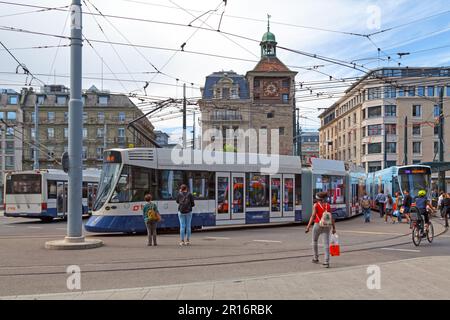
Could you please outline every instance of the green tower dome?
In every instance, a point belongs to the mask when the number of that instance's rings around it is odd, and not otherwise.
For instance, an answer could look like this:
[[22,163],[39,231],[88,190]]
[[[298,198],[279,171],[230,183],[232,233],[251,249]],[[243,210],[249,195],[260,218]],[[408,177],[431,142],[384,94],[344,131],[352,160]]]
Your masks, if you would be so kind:
[[262,42],[276,42],[275,35],[269,31],[268,31],[263,35]]
[[277,44],[276,39],[274,34],[270,32],[270,15],[268,15],[268,18],[267,31],[263,36],[262,40],[260,44],[261,48],[261,57],[276,57],[276,46]]

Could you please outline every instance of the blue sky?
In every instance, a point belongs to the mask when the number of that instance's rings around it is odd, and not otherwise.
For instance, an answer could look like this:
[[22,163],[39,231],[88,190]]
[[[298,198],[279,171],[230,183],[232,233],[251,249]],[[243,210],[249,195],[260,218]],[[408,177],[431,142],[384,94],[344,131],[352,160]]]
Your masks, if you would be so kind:
[[[367,68],[394,66],[401,62],[402,66],[450,66],[450,14],[447,0],[418,1],[414,0],[386,0],[382,1],[346,0],[250,0],[246,1],[228,0],[220,30],[259,40],[266,30],[266,17],[269,12],[272,17],[271,30],[276,36],[280,46],[351,62],[355,59],[375,58],[358,61]],[[204,56],[183,52],[175,53],[168,51],[101,44],[95,43],[95,52],[88,44],[84,46],[83,72],[86,77],[101,78],[101,58],[103,58],[104,87],[114,92],[126,92],[135,91],[144,94],[142,88],[146,81],[154,81],[147,89],[147,94],[161,99],[165,97],[181,97],[182,80],[188,81],[188,97],[200,97],[198,87],[203,85],[205,77],[214,71],[231,70],[244,74],[253,68],[256,62],[235,60]],[[241,58],[258,61],[260,52],[258,43],[214,32],[152,23],[144,23],[98,17],[84,16],[84,35],[90,39],[106,40],[177,49],[185,41],[187,50]],[[193,25],[217,28],[223,8],[223,1],[199,0],[193,1],[169,0],[86,0],[90,7],[83,6],[84,12],[95,11],[89,1],[104,13],[108,14],[187,24],[202,13],[219,7],[216,14],[204,14],[202,23],[199,18]],[[69,48],[28,49],[35,46],[67,44],[67,40],[4,31],[0,31],[0,40],[11,49],[14,55],[34,73],[43,74],[42,79],[47,83],[57,82],[67,84]],[[10,26],[42,32],[68,35],[67,12],[30,12],[34,9],[0,4],[0,26]],[[321,65],[317,70],[337,78],[360,76],[360,72],[279,49],[278,56],[286,65],[307,67]],[[25,82],[24,75],[14,75],[17,64],[4,50],[0,51],[0,87],[20,88]],[[317,108],[329,107],[337,98],[324,100],[306,101],[298,104],[306,118],[301,121],[305,128],[318,127]],[[152,120],[157,129],[171,131],[181,126],[181,118],[169,119],[163,116],[168,110],[156,115]],[[296,80],[304,82],[327,80],[327,76],[314,71],[292,68],[299,73]],[[370,37],[375,44],[364,37],[310,29],[303,26],[355,33],[365,35],[405,24],[409,24]],[[35,4],[51,7],[68,5],[69,0],[18,0],[17,3]],[[93,84],[101,88],[101,79],[84,79],[83,85],[86,89]],[[144,73],[154,71],[149,61],[170,76]],[[345,88],[337,88],[321,92],[343,92]],[[383,61],[378,60],[377,46],[381,48]],[[411,52],[409,56],[398,57],[398,52]],[[441,46],[448,46],[440,49],[417,52]],[[172,141],[177,142],[180,136],[174,133]],[[392,56],[389,64],[384,53]],[[192,117],[188,117],[188,125],[192,125]],[[426,20],[414,21],[432,16]],[[99,23],[105,33],[99,30]],[[7,16],[18,13],[22,15]]]

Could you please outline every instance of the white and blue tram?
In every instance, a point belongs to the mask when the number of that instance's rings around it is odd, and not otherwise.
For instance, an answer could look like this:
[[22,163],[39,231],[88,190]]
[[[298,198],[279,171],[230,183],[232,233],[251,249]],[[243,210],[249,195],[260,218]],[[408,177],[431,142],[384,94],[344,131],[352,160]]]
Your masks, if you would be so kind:
[[[37,170],[10,172],[5,175],[4,206],[4,215],[8,217],[15,217],[38,218],[44,221],[49,222],[56,218],[65,218],[67,214],[68,174],[61,170],[51,169],[44,169],[42,170]],[[96,169],[83,170],[83,179],[82,206],[83,214],[87,214],[92,212],[95,195],[97,191],[100,171]]]
[[375,172],[367,174],[366,187],[367,193],[372,201],[372,206],[374,209],[378,209],[375,203],[375,198],[382,190],[386,196],[391,195],[395,201],[397,191],[402,196],[404,196],[404,192],[408,190],[413,200],[417,197],[418,191],[423,189],[427,191],[427,195],[431,200],[431,178],[432,172],[431,167],[422,165],[410,165],[406,166],[396,166]]
[[[254,154],[214,153],[198,150],[189,150],[192,162],[181,164],[174,160],[174,150],[166,149],[132,148],[134,149],[113,149],[105,152],[102,174],[92,216],[85,225],[85,229],[90,232],[118,232],[131,233],[146,232],[142,214],[143,201],[145,193],[151,193],[159,208],[163,220],[158,224],[158,228],[171,228],[179,226],[175,199],[181,184],[187,184],[197,203],[193,209],[192,227],[196,228],[207,226],[302,222],[308,220],[312,211],[313,193],[321,191],[329,191],[333,214],[337,220],[361,213],[356,200],[353,206],[351,200],[358,196],[353,193],[360,192],[362,179],[351,180],[350,175],[345,171],[343,162],[317,159],[311,169],[302,169],[300,157],[290,156],[263,156]],[[267,173],[269,159],[279,161],[276,172]],[[212,164],[206,160],[214,155],[219,160]],[[352,184],[352,188],[346,187]]]

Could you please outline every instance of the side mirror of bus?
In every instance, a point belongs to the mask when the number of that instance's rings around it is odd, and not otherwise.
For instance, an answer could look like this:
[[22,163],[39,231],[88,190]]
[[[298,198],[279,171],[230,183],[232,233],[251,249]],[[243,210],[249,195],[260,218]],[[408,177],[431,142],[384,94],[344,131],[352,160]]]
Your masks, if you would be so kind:
[[68,152],[64,152],[61,159],[62,168],[65,173],[68,173],[69,169],[69,157]]

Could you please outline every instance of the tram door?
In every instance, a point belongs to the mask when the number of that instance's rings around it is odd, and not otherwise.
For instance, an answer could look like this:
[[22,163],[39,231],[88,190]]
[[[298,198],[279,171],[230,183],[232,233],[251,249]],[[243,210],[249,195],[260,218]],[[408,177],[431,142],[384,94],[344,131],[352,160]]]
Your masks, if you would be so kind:
[[229,173],[221,173],[217,172],[216,175],[216,221],[221,220],[230,220],[231,216],[230,215],[230,205],[231,195],[230,188],[231,182]]
[[63,182],[57,182],[57,215],[65,215],[67,211],[67,183]]
[[295,216],[295,212],[294,207],[295,201],[294,197],[295,197],[294,189],[295,183],[295,179],[294,175],[283,175],[283,217],[293,217]]
[[245,174],[241,173],[232,173],[232,177],[231,182],[232,182],[231,203],[232,204],[231,209],[231,219],[234,220],[241,219],[245,219],[245,203],[246,205],[245,196]]
[[270,218],[273,218],[282,217],[282,176],[280,175],[272,175],[274,176],[270,176]]

